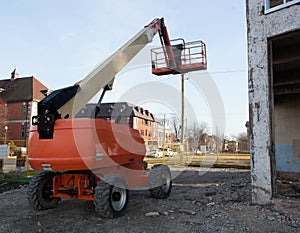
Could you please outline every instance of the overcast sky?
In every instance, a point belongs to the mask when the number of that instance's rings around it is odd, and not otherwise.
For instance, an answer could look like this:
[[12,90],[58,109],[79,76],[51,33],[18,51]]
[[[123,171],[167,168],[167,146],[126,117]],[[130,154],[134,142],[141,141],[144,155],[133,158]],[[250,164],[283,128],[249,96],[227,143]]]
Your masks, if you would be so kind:
[[[230,135],[245,131],[245,123],[248,119],[247,86],[247,55],[245,1],[239,0],[223,1],[189,0],[185,1],[173,0],[154,0],[150,1],[136,0],[50,0],[12,0],[1,2],[0,13],[0,26],[1,30],[0,43],[0,78],[8,78],[15,66],[21,77],[33,75],[52,90],[68,86],[83,78],[100,62],[111,54],[155,18],[164,17],[171,38],[183,37],[187,42],[200,39],[207,43],[208,65],[208,73],[213,80],[224,104],[226,123],[225,134]],[[121,92],[145,80],[143,75],[129,72],[125,72],[116,79],[115,89],[116,93],[111,95],[111,100],[108,95],[105,101],[116,101],[116,95],[121,96]],[[186,98],[190,98],[193,106],[200,105],[195,112],[200,122],[209,121],[209,105],[202,95],[193,95],[193,89],[189,89],[189,76],[186,85],[188,92]],[[175,76],[161,78],[153,77],[154,81],[166,83],[180,89],[180,77]],[[148,74],[144,76],[148,81],[152,78],[150,69]],[[153,45],[160,45],[157,38],[153,41]],[[154,105],[153,112],[158,111]],[[147,107],[152,107],[148,103]],[[202,74],[203,78],[207,76]]]

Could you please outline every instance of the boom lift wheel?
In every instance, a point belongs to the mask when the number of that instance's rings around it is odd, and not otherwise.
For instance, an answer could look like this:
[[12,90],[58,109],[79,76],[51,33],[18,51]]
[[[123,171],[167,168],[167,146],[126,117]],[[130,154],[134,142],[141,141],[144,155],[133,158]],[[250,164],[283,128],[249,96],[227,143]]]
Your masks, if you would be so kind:
[[170,170],[168,166],[166,165],[158,164],[153,166],[151,170],[149,172],[149,176],[148,180],[149,180],[150,193],[153,198],[163,199],[168,197],[170,194],[172,186],[172,178]]
[[102,178],[95,189],[94,200],[95,210],[100,217],[116,218],[122,216],[125,212],[128,200],[128,192],[127,188],[128,186],[126,180],[122,176],[114,174],[105,176],[103,179]]
[[35,210],[42,210],[54,208],[58,203],[60,200],[60,198],[55,198],[51,195],[53,195],[53,178],[55,175],[55,173],[47,171],[44,171],[34,176],[31,180],[28,186],[27,191],[27,198],[31,207]]

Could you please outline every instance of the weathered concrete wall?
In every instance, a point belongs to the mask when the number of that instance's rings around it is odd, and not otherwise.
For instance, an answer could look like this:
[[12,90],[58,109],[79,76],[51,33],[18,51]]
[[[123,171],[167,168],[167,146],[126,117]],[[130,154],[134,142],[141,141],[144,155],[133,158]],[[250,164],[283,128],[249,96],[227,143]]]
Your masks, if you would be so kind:
[[272,108],[270,88],[270,73],[268,65],[268,38],[282,34],[300,28],[300,22],[299,18],[300,12],[300,6],[296,5],[265,15],[263,11],[264,1],[260,0],[246,0],[247,8],[248,46],[248,58],[249,76],[248,78],[249,92],[250,134],[251,149],[251,166],[253,194],[252,197],[253,202],[259,204],[265,204],[271,201],[272,197],[272,161],[271,156],[273,156],[272,149],[272,129],[271,131]]
[[276,170],[284,172],[291,172],[300,173],[300,122],[299,124],[300,116],[300,107],[299,109],[300,97],[298,96],[291,96],[293,97],[286,98],[282,101],[275,104],[274,109],[274,118],[275,148]]

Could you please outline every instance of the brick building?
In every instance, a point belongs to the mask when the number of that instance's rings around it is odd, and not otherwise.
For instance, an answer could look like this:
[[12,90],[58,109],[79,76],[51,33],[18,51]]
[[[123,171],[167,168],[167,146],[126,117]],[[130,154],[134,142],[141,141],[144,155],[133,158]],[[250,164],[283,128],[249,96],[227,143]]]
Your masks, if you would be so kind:
[[17,146],[22,147],[26,147],[26,141],[28,137],[29,131],[31,124],[31,117],[37,114],[37,103],[45,96],[39,91],[48,89],[47,87],[37,80],[34,76],[26,77],[18,77],[18,74],[15,69],[11,74],[11,79],[4,79],[0,80],[0,98],[1,102],[0,106],[1,110],[0,112],[1,116],[0,121],[0,142],[5,143],[11,140],[14,141]]
[[[115,122],[116,123],[128,125],[130,127],[138,130],[145,141],[145,146],[146,144],[147,149],[157,148],[158,140],[158,123],[155,119],[152,113],[145,109],[141,107],[125,102],[118,102],[114,103],[102,103],[100,107],[100,111],[98,113],[96,117],[109,121]],[[95,108],[96,104],[87,104],[75,117],[93,117],[95,114]]]

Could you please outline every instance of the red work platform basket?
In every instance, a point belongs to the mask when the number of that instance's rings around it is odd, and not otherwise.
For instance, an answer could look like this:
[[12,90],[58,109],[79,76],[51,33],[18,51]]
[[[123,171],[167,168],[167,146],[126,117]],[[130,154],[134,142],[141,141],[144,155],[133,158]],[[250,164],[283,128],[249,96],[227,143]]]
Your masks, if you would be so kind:
[[163,47],[155,48],[151,50],[152,73],[159,76],[161,75],[176,74],[180,74],[187,73],[192,71],[205,70],[207,69],[206,48],[205,42],[199,41],[187,42],[186,44],[183,39],[176,39],[171,42],[178,41],[182,41],[179,43],[177,43],[168,47]]

